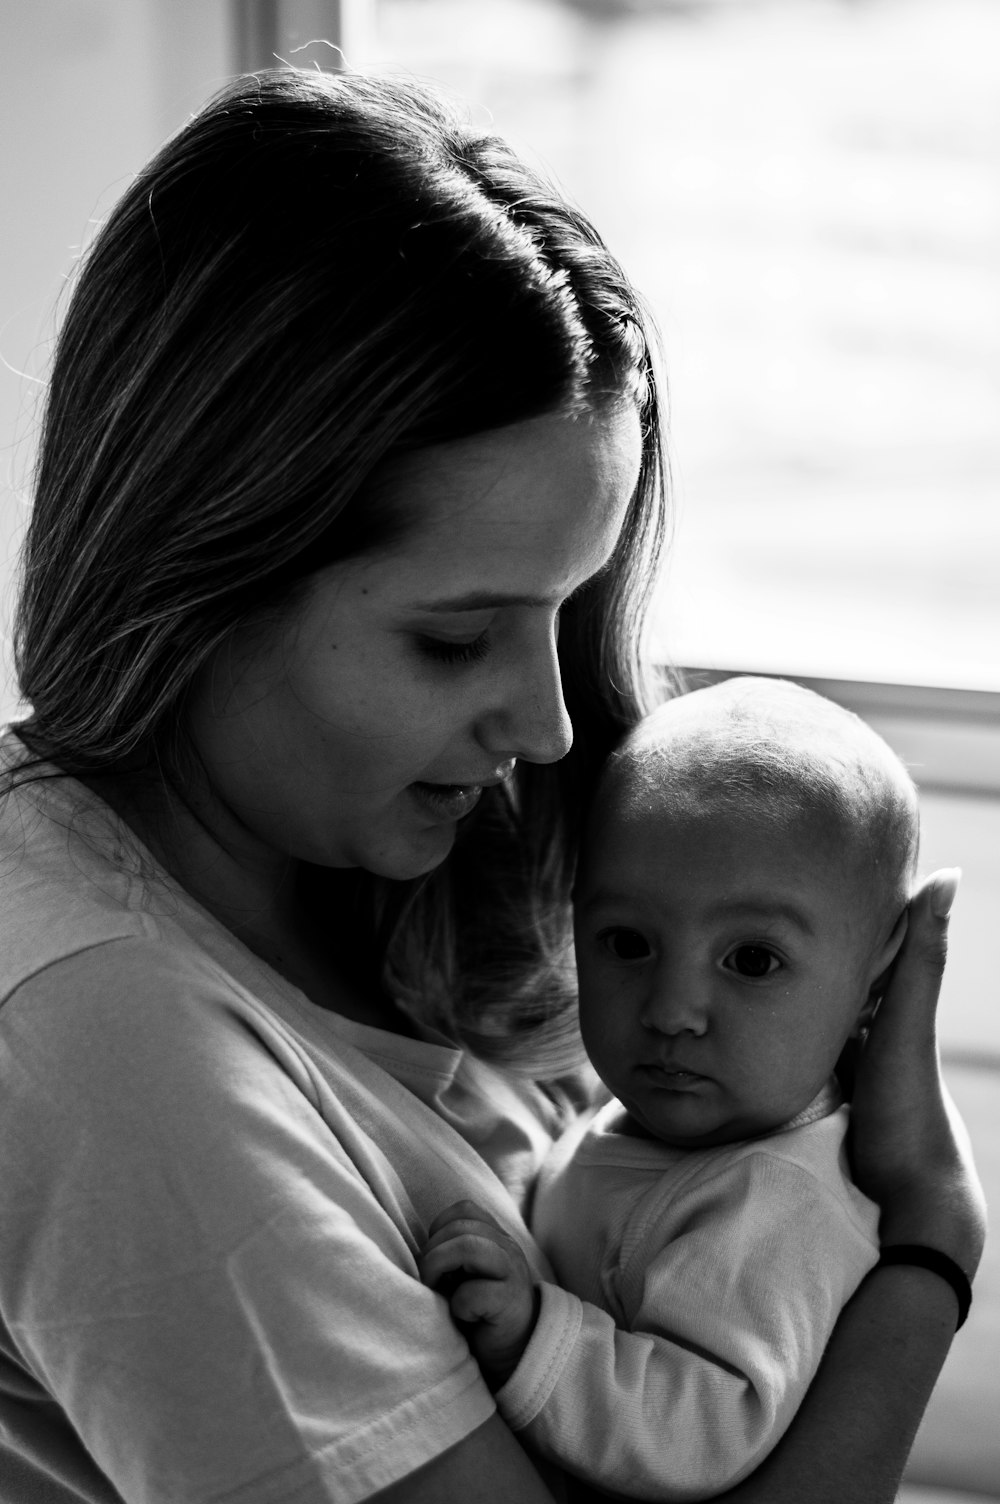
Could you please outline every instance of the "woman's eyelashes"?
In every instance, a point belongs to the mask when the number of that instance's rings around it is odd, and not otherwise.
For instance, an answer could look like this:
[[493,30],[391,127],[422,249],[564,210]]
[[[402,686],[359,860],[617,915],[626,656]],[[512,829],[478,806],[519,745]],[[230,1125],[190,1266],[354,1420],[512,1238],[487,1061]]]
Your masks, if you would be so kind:
[[485,658],[490,650],[490,641],[488,633],[484,632],[472,639],[463,641],[419,635],[416,639],[419,651],[426,657],[436,662],[451,664],[465,664],[480,661]]
[[[418,652],[424,657],[438,663],[460,665],[478,662],[485,658],[493,648],[495,638],[504,640],[509,624],[503,613],[489,612],[489,622],[485,622],[485,613],[479,613],[479,631],[473,631],[473,622],[454,622],[451,629],[459,633],[466,627],[469,636],[441,636],[416,630],[413,635]],[[557,640],[562,610],[591,584],[591,580],[587,580],[562,602],[552,617],[549,629]]]

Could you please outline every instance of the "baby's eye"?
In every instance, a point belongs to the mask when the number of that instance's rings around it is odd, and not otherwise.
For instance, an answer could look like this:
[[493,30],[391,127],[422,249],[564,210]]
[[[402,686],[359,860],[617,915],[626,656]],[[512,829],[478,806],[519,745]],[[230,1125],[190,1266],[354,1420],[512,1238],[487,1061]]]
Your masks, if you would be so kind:
[[630,961],[647,958],[651,953],[649,943],[641,933],[626,927],[614,927],[603,932],[599,938],[604,946],[619,960]]
[[724,960],[723,965],[742,976],[753,978],[759,978],[769,975],[783,964],[770,949],[760,945],[742,945],[733,950]]

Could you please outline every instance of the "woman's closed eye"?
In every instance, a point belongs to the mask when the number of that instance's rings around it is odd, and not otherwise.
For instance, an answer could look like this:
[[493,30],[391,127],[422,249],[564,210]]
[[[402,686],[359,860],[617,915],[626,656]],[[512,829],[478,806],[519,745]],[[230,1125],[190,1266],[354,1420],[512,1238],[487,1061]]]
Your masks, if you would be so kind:
[[646,959],[651,953],[651,947],[645,937],[639,931],[623,926],[615,926],[602,931],[598,938],[604,948],[620,961],[633,961]]
[[481,661],[489,653],[491,644],[488,632],[483,632],[468,640],[458,640],[420,635],[416,637],[418,648],[424,656],[434,661],[449,664],[463,664]]
[[783,965],[782,961],[769,947],[759,944],[743,944],[733,949],[723,960],[723,967],[743,977],[754,979],[770,976]]

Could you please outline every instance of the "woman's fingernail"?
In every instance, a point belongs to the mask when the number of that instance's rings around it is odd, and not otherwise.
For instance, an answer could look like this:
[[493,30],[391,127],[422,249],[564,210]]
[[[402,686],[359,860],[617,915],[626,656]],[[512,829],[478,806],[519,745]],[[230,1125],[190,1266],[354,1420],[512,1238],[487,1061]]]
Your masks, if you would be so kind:
[[937,874],[931,891],[930,904],[932,913],[939,918],[947,918],[952,908],[962,874],[960,868],[944,869]]

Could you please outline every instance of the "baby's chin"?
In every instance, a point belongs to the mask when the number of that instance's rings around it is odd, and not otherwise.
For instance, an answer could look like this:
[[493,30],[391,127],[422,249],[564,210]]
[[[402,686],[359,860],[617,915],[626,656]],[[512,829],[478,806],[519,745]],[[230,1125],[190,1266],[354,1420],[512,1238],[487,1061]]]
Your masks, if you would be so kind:
[[669,1147],[692,1150],[719,1147],[765,1136],[782,1128],[798,1113],[794,1109],[786,1115],[765,1114],[758,1117],[725,1120],[702,1127],[688,1128],[667,1123],[647,1120],[642,1116],[626,1109],[616,1126],[617,1130],[630,1136],[658,1141]]

